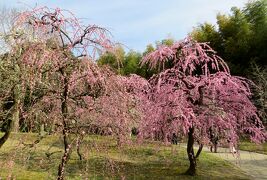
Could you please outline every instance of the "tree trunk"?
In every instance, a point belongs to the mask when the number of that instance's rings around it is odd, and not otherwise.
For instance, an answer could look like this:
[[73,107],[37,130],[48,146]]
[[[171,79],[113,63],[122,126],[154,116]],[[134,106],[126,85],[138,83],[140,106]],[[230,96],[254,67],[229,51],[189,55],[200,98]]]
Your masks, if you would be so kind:
[[77,140],[77,144],[76,142],[77,146],[77,155],[78,155],[80,160],[84,159],[82,157],[82,153],[81,155],[80,149],[82,138],[83,137],[78,137]]
[[13,118],[12,117],[13,121],[13,129],[12,127],[14,133],[15,131],[16,133],[19,132],[20,127],[19,122],[19,109],[18,105],[15,105],[14,109]]
[[62,117],[63,130],[62,130],[64,146],[64,154],[62,157],[61,162],[58,168],[58,180],[60,180],[64,179],[64,175],[65,167],[70,156],[71,152],[71,144],[69,143],[68,136],[67,118],[68,114],[68,106],[67,102],[68,90],[68,82],[67,78],[66,78],[63,70],[61,70],[61,72],[64,77],[64,84],[62,97],[61,102],[61,111],[63,118]]
[[[197,159],[197,158],[200,154],[202,150],[203,146],[201,143],[200,146],[196,156],[194,154],[194,127],[190,127],[192,128],[189,128],[188,136],[187,151],[188,157],[190,164],[189,168],[188,169],[185,174],[192,175],[192,176],[196,175]],[[202,85],[198,87],[199,97],[197,101],[195,101],[195,105],[201,106],[202,104],[203,106],[204,90],[203,92],[204,86]]]
[[15,132],[19,132],[20,127],[19,123],[20,107],[21,102],[20,98],[21,94],[21,90],[20,85],[16,85],[14,88],[14,101],[12,117],[13,124],[12,127],[12,131]]
[[[67,147],[64,152],[64,154],[61,159],[61,162],[58,168],[58,178],[56,179],[60,180],[63,180],[64,178],[64,173],[66,165],[71,153],[71,145],[67,145]],[[65,147],[66,147],[65,137],[64,139],[64,143]]]
[[7,128],[5,133],[3,137],[0,138],[0,149],[3,145],[8,139],[11,133],[11,131],[15,132],[19,132],[19,124],[20,106],[21,102],[20,101],[21,92],[20,87],[19,85],[16,85],[13,90],[14,96],[14,103],[10,110],[11,110],[10,113],[7,118],[8,123],[7,124]]
[[196,173],[196,168],[197,164],[195,155],[194,154],[194,148],[193,150],[194,140],[193,134],[194,132],[194,128],[190,128],[188,134],[187,152],[188,157],[190,164],[190,165],[188,169],[185,174],[194,176]]
[[64,150],[64,155],[62,157],[61,162],[58,168],[58,180],[62,180],[64,179],[64,175],[65,167],[70,156],[71,152],[71,144],[69,144],[67,129],[66,120],[65,122],[65,117],[63,114],[63,128],[62,132],[63,134]]
[[12,125],[12,120],[8,120],[7,128],[5,133],[4,136],[3,135],[0,139],[0,149],[2,147],[5,142],[6,142],[9,137],[11,133]]
[[60,165],[58,167],[58,178],[56,179],[60,180],[64,179],[64,174],[66,165],[69,159],[71,152],[71,144],[68,144],[67,140],[66,142],[67,138],[65,133],[64,138],[64,142],[65,150],[63,156],[62,156]]

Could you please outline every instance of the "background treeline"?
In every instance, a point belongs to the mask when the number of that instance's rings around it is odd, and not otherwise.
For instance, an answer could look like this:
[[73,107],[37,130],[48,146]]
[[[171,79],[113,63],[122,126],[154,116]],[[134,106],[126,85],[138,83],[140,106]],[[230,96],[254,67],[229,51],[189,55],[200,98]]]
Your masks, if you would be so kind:
[[[231,7],[231,14],[217,14],[217,24],[213,24],[206,22],[195,27],[192,32],[189,33],[194,39],[200,42],[210,42],[210,46],[229,64],[232,74],[249,77],[253,74],[252,70],[255,70],[255,66],[259,66],[261,69],[265,69],[267,64],[267,9],[267,0],[260,0],[247,3],[244,8]],[[148,53],[153,51],[157,46],[164,45],[172,45],[174,39],[170,38],[155,42],[155,45],[149,44],[143,52],[137,52],[131,49],[127,54],[124,50],[122,46],[118,45],[116,55],[108,54],[104,54],[99,60],[98,64],[108,64],[118,72],[121,74],[127,75],[132,73],[136,73],[146,77],[146,66],[142,69],[139,68],[139,63],[141,58]],[[115,60],[119,60],[120,64]]]

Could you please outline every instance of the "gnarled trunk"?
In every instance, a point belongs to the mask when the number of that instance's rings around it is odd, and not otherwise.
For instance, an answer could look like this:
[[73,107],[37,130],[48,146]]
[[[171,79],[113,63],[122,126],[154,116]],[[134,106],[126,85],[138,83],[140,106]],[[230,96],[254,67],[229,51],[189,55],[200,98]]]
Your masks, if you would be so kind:
[[62,157],[61,162],[58,168],[58,178],[56,179],[60,180],[64,179],[64,175],[65,167],[70,156],[71,152],[71,144],[69,143],[68,130],[67,124],[68,108],[67,100],[68,92],[68,81],[63,70],[61,70],[62,75],[64,75],[64,88],[61,101],[61,109],[62,117],[63,130],[62,130],[64,146],[64,153]]
[[188,169],[185,174],[192,175],[192,176],[196,174],[196,170],[197,164],[196,158],[194,154],[194,148],[193,150],[194,141],[193,132],[194,134],[194,129],[193,127],[189,129],[188,136],[187,149],[187,153],[190,164],[189,168]]
[[8,139],[11,133],[11,131],[15,132],[19,132],[19,122],[20,110],[21,102],[20,98],[21,94],[21,87],[18,85],[16,85],[13,90],[14,96],[14,103],[10,109],[8,110],[11,110],[10,113],[7,117],[7,126],[5,134],[0,139],[0,149],[3,145]]
[[61,159],[61,162],[58,168],[58,178],[56,179],[61,180],[63,180],[64,179],[64,175],[65,169],[67,162],[69,159],[71,152],[71,144],[68,144],[66,140],[67,140],[67,137],[65,133],[64,138],[64,145],[65,147],[64,154]]
[[194,132],[194,128],[193,127],[189,129],[188,135],[187,152],[188,157],[190,164],[189,168],[188,169],[185,173],[185,174],[194,176],[196,173],[197,164],[197,160],[202,151],[203,147],[203,144],[201,144],[200,143],[199,148],[195,156],[194,151],[194,135],[193,137]]
[[63,126],[64,126],[62,131],[63,133],[64,152],[64,153],[61,159],[61,162],[58,168],[58,180],[60,180],[64,179],[64,173],[67,162],[69,160],[71,153],[71,144],[69,143],[68,136],[67,128],[64,116],[63,117]]
[[[195,157],[194,150],[194,127],[190,127],[192,128],[189,128],[188,137],[187,149],[187,153],[190,164],[189,168],[188,169],[185,174],[192,175],[193,177],[196,173],[197,163],[197,159],[201,152],[203,147],[203,146],[201,143],[200,145],[197,153]],[[199,106],[202,105],[203,105],[204,91],[203,92],[204,87],[203,85],[198,87],[199,96],[198,100],[194,102],[196,106],[197,105]]]

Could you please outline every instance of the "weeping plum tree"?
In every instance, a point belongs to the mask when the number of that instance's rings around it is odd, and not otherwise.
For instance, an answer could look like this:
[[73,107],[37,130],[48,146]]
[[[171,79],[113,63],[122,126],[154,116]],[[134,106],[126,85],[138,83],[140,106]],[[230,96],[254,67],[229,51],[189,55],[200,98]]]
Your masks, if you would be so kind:
[[[43,7],[21,13],[16,20],[15,33],[18,36],[12,36],[10,43],[12,48],[8,53],[9,59],[13,62],[6,71],[12,70],[13,63],[20,68],[14,74],[17,83],[27,94],[23,93],[22,99],[27,99],[27,106],[23,105],[20,107],[21,119],[32,127],[36,129],[42,124],[52,133],[61,133],[64,145],[64,150],[58,170],[58,179],[64,179],[64,171],[73,149],[76,145],[78,155],[82,160],[82,154],[80,151],[81,142],[85,134],[92,132],[100,131],[104,134],[114,135],[117,139],[118,145],[125,143],[130,135],[131,129],[134,125],[138,113],[135,112],[134,108],[136,104],[134,97],[129,89],[128,84],[131,84],[131,80],[126,77],[119,76],[104,68],[100,68],[92,61],[97,57],[97,53],[112,49],[112,44],[109,40],[108,32],[104,29],[94,25],[83,27],[75,17],[70,12],[57,9],[54,10]],[[8,96],[9,91],[7,91],[0,99],[3,100]],[[8,63],[3,62],[4,66]]]
[[[43,123],[51,129],[52,133],[60,132],[63,138],[64,150],[58,170],[58,179],[64,179],[64,171],[68,160],[72,152],[73,146],[77,145],[77,151],[81,159],[82,157],[79,151],[82,137],[89,131],[93,122],[101,127],[105,126],[118,136],[119,141],[125,137],[125,133],[129,128],[128,121],[125,120],[129,118],[127,113],[131,104],[131,98],[128,94],[124,85],[125,80],[107,70],[101,69],[93,62],[99,52],[110,50],[112,48],[112,44],[109,39],[108,32],[104,29],[95,25],[82,26],[77,19],[69,11],[65,11],[58,9],[51,9],[43,7],[21,13],[16,20],[16,32],[20,32],[19,36],[13,38],[14,45],[21,53],[18,59],[21,66],[30,69],[26,72],[29,83],[26,87],[22,81],[21,87],[29,90],[27,111],[23,111],[22,114],[24,121],[30,121],[33,126]],[[108,110],[111,105],[113,110]]]
[[[212,143],[209,137],[210,129],[220,137],[220,143],[229,143],[236,144],[242,134],[249,135],[252,141],[258,143],[265,141],[266,137],[266,133],[257,112],[256,108],[250,100],[251,94],[249,86],[252,82],[247,79],[241,77],[231,76],[230,72],[226,63],[209,47],[207,43],[198,43],[187,37],[184,41],[176,42],[171,46],[160,46],[154,51],[144,57],[142,64],[148,64],[152,69],[158,68],[161,72],[153,76],[149,81],[149,88],[141,93],[139,97],[143,103],[141,108],[144,112],[140,126],[140,137],[146,138],[160,135],[165,142],[174,134],[181,137],[187,137],[187,153],[190,165],[185,174],[196,175],[197,160],[202,150],[203,146]],[[198,152],[194,152],[193,146],[196,141],[199,145]]]

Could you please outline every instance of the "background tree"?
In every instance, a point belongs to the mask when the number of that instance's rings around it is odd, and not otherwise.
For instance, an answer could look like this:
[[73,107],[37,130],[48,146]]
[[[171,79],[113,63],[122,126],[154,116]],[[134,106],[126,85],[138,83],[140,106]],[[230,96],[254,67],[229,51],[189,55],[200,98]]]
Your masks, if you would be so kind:
[[122,46],[118,45],[114,48],[113,52],[107,52],[101,55],[97,61],[97,64],[100,66],[108,65],[113,71],[119,74],[123,74],[123,68],[124,68],[123,64],[125,57],[125,52]]
[[266,68],[262,68],[255,64],[252,64],[252,73],[251,78],[256,84],[253,89],[254,95],[254,101],[259,110],[259,114],[266,127],[267,123],[267,70]]
[[21,123],[20,121],[23,114],[24,101],[26,96],[26,90],[32,87],[32,85],[36,83],[36,77],[31,73],[35,72],[36,67],[27,66],[24,62],[23,55],[27,50],[27,45],[23,43],[18,43],[18,37],[12,35],[13,31],[9,32],[3,37],[9,37],[5,41],[6,44],[10,50],[4,54],[1,55],[0,65],[1,69],[0,73],[1,77],[0,76],[1,81],[0,86],[1,96],[0,100],[1,106],[1,126],[3,126],[2,130],[6,133],[0,140],[0,147],[3,145],[10,135],[11,131],[19,132]]
[[146,77],[146,69],[141,67],[140,66],[140,62],[142,58],[142,55],[139,53],[132,50],[127,53],[126,54],[121,46],[117,49],[116,47],[115,53],[108,52],[104,54],[98,59],[97,63],[99,66],[108,65],[112,70],[118,74],[127,76],[128,75],[133,74],[137,74],[144,77],[145,75]]
[[123,62],[123,75],[135,74],[142,75],[142,70],[139,65],[142,58],[141,54],[132,50],[127,53]]
[[[1,48],[0,53],[2,54],[8,51],[9,45],[8,41],[13,38],[13,35],[15,35],[16,32],[13,32],[12,30],[14,26],[14,22],[16,17],[19,13],[19,10],[14,8],[10,9],[10,8],[3,7],[1,8],[0,9],[0,44]],[[12,35],[11,32],[15,33]],[[17,32],[17,36],[19,33],[20,32]]]
[[[18,86],[15,86],[16,83],[18,83],[18,79],[14,78],[20,73],[16,71],[20,68],[15,65],[13,61],[11,61],[10,55],[4,53],[8,51],[10,47],[9,43],[13,36],[10,33],[13,27],[14,23],[14,19],[18,13],[18,9],[9,9],[3,7],[0,11],[0,48],[1,46],[0,54],[1,52],[0,59],[0,63],[1,71],[0,69],[1,81],[0,86],[1,92],[1,96],[0,100],[1,104],[0,107],[1,111],[0,120],[0,129],[6,133],[0,140],[0,148],[4,144],[8,137],[11,131],[12,127],[14,127],[13,130],[18,131],[19,115],[18,110],[19,112],[19,107],[20,101],[14,101],[14,97],[18,97],[20,93],[17,93]],[[7,92],[13,93],[11,96],[6,96]],[[11,108],[12,106],[17,108]]]
[[250,1],[242,10],[234,6],[231,10],[231,15],[217,14],[217,26],[207,23],[201,24],[196,28],[195,28],[191,34],[194,39],[200,42],[210,42],[210,46],[224,59],[226,59],[230,67],[231,71],[234,75],[241,75],[247,77],[251,73],[250,66],[251,62],[254,62],[260,66],[266,68],[266,55],[267,29],[267,4],[265,0],[259,0],[255,1]]

